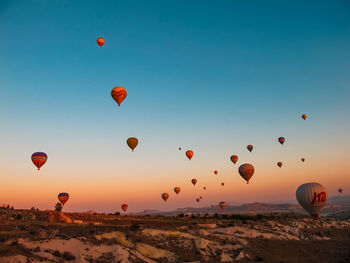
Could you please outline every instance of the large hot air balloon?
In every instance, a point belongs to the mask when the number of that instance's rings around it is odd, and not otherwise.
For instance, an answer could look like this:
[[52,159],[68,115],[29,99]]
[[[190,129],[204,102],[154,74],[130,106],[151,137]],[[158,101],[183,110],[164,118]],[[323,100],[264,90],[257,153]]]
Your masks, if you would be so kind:
[[162,195],[161,196],[164,201],[167,201],[168,197],[169,199],[169,194],[167,193],[162,193]]
[[187,150],[189,151],[186,151],[186,156],[187,156],[189,160],[191,160],[194,154],[195,153],[191,150]]
[[242,164],[239,168],[239,173],[247,182],[248,185],[249,183],[249,181],[252,176],[253,176],[254,172],[254,166],[250,164],[246,163],[247,164]]
[[222,210],[223,212],[226,206],[227,206],[226,202],[220,202],[219,205]]
[[342,188],[338,188],[338,191],[341,195],[343,190]]
[[278,139],[279,143],[283,145],[285,141],[285,138],[283,137],[279,137]]
[[180,187],[175,187],[174,190],[175,193],[178,194],[179,194],[180,190],[181,190]]
[[222,182],[221,185],[224,186],[224,182]]
[[126,212],[127,208],[128,210],[128,205],[126,204],[122,204],[121,207],[124,212]]
[[38,169],[39,171],[40,169],[46,162],[48,157],[47,157],[46,153],[42,152],[36,152],[32,154],[31,159],[33,163]]
[[58,194],[58,199],[62,204],[63,205],[67,202],[69,198],[69,194],[64,192]]
[[301,158],[301,161],[304,162],[305,162],[305,158]]
[[197,179],[192,179],[191,181],[193,185],[196,185],[197,181]]
[[214,174],[217,175],[218,173],[218,171],[216,170],[214,170]]
[[131,137],[127,139],[127,144],[132,150],[133,152],[134,150],[138,144],[138,139],[134,137]]
[[251,153],[253,149],[253,145],[248,145],[247,148]]
[[231,161],[235,164],[238,160],[238,156],[236,155],[232,155],[230,158]]
[[111,92],[111,95],[116,102],[117,102],[118,106],[120,106],[120,104],[124,101],[127,96],[127,90],[123,87],[118,86],[114,88],[113,88]]
[[302,207],[314,218],[317,219],[320,211],[321,211],[325,204],[327,200],[328,195],[326,190],[325,187],[318,183],[314,182],[312,183],[307,183],[300,185],[296,191],[296,196],[297,200]]
[[98,37],[97,42],[100,47],[105,44],[105,39],[103,38],[99,38]]
[[302,117],[305,121],[307,117],[307,114],[302,114]]
[[277,164],[281,169],[282,165],[282,162],[278,162]]

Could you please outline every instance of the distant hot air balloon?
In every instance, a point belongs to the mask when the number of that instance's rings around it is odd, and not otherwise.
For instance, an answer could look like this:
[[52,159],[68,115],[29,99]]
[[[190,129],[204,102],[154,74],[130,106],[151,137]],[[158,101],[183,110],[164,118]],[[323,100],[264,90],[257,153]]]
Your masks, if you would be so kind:
[[33,163],[38,169],[39,171],[40,169],[46,162],[48,157],[47,157],[46,153],[42,152],[36,152],[32,154],[31,159]]
[[307,117],[307,114],[302,114],[302,117],[305,121]]
[[201,200],[198,198],[195,200],[198,202]]
[[186,151],[186,156],[187,156],[189,160],[191,160],[194,154],[195,153],[191,150],[187,150],[189,151]]
[[180,187],[175,187],[174,190],[175,193],[178,194],[179,194],[180,190],[181,190]]
[[168,197],[169,199],[169,194],[167,193],[162,193],[162,195],[161,196],[164,201],[167,201]]
[[282,162],[278,162],[277,165],[280,167],[282,167]]
[[121,207],[124,212],[126,212],[127,208],[128,210],[128,205],[126,204],[122,204]]
[[226,202],[220,202],[219,205],[222,210],[223,212],[224,210],[225,209],[227,205]]
[[230,158],[231,161],[235,164],[238,160],[238,156],[236,155],[232,155]]
[[221,185],[224,186],[224,182],[222,182]]
[[283,137],[279,137],[278,140],[280,143],[281,144],[283,145],[285,141],[285,138]]
[[192,179],[191,181],[194,186],[197,182],[197,179]]
[[179,148],[178,148],[180,152],[182,148],[180,146]]
[[216,170],[214,170],[214,174],[217,175],[218,173],[218,171]]
[[304,162],[305,162],[305,158],[301,158],[301,161]]
[[98,37],[97,42],[100,47],[105,44],[105,39],[103,38],[99,38]]
[[200,196],[200,199],[202,199],[202,196]]
[[321,211],[325,204],[327,200],[328,195],[326,190],[325,187],[318,183],[312,182],[314,183],[307,183],[300,185],[296,191],[296,196],[297,200],[302,207],[314,218],[317,219],[320,211]]
[[63,205],[67,202],[69,198],[69,194],[64,192],[58,194],[58,199],[62,204]]
[[203,190],[206,190],[206,187],[204,185]]
[[338,191],[341,195],[343,190],[342,188],[338,188]]
[[253,149],[253,145],[248,145],[247,148],[251,153]]
[[250,164],[246,163],[247,164],[242,164],[239,168],[239,174],[247,181],[247,185],[248,184],[251,177],[253,176],[254,172],[254,166]]
[[113,88],[111,92],[111,95],[116,102],[117,102],[118,106],[120,106],[120,104],[124,101],[127,96],[127,90],[123,87],[118,86],[114,88]]
[[134,137],[131,137],[127,139],[127,144],[132,150],[133,152],[134,150],[138,144],[138,139]]

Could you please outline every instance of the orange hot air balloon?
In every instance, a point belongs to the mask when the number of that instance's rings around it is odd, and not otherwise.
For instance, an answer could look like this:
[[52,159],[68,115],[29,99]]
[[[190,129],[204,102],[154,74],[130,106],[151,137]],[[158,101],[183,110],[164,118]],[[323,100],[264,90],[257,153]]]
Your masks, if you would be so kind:
[[194,154],[195,153],[191,150],[187,150],[189,151],[186,151],[186,156],[187,156],[189,160],[191,160]]
[[224,186],[224,182],[222,182],[221,185]]
[[48,157],[47,157],[46,153],[42,152],[36,152],[32,154],[31,159],[33,163],[38,169],[39,171],[40,169],[46,162]]
[[162,195],[161,196],[164,201],[167,201],[168,197],[169,199],[169,194],[167,193],[162,193]]
[[301,158],[301,161],[304,162],[305,162],[305,158]]
[[67,193],[59,193],[58,195],[58,199],[62,204],[63,205],[67,202],[69,198],[69,194]]
[[206,187],[204,185],[203,190],[206,190]]
[[279,137],[278,140],[282,145],[284,144],[285,140],[285,138],[283,137]]
[[196,185],[197,181],[197,179],[192,179],[191,181],[193,185]]
[[134,150],[138,144],[138,139],[134,137],[131,137],[127,139],[127,144],[132,150],[133,152]]
[[128,205],[126,204],[122,204],[121,207],[124,212],[128,209]]
[[227,205],[226,202],[220,202],[219,205],[222,210],[223,212],[224,210],[225,209]]
[[195,200],[198,202],[201,200],[198,198]]
[[251,153],[253,149],[253,145],[248,145],[247,148]]
[[98,37],[97,42],[100,47],[105,44],[105,39],[103,38],[99,38]]
[[114,88],[113,88],[111,92],[111,95],[116,102],[117,102],[118,106],[120,106],[120,104],[124,101],[127,96],[127,90],[123,87],[118,86]]
[[305,121],[307,117],[307,114],[302,114],[302,117]]
[[238,156],[236,155],[232,155],[230,158],[231,161],[235,164],[238,160]]
[[280,167],[282,167],[282,162],[278,162],[277,165]]
[[181,190],[180,187],[175,187],[174,190],[175,193],[178,194],[179,194],[180,190]]
[[255,170],[253,165],[246,163],[247,164],[242,164],[239,168],[239,173],[247,182],[248,185],[249,183],[250,178],[253,176]]
[[218,171],[216,170],[214,170],[214,174],[217,175],[218,173]]

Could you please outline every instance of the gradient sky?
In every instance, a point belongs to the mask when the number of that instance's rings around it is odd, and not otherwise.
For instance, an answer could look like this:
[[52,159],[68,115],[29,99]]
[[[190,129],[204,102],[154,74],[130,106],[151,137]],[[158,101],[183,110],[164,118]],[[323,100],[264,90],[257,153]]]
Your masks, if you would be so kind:
[[[229,203],[295,201],[295,189],[302,183],[316,181],[324,185],[332,196],[341,185],[345,194],[350,193],[350,104],[350,1],[203,1],[26,1],[0,1],[0,140],[0,202],[23,208],[53,208],[59,192],[68,192],[71,198],[66,204],[65,211],[81,211],[92,210],[109,212],[120,211],[120,204],[129,203],[129,211],[152,209],[168,210],[188,206],[204,206],[224,201]],[[256,171],[249,185],[238,175],[238,166],[245,162],[253,163]],[[111,88],[120,85],[128,89],[128,97],[118,109],[110,94]],[[48,161],[39,173],[30,160],[31,153],[42,150],[48,154]],[[126,139],[133,136],[139,137],[139,144],[134,153],[126,146]],[[191,162],[186,158],[184,151],[190,148],[196,153]],[[104,37],[107,43],[100,49],[96,42],[97,37]],[[239,162],[234,166],[228,158],[233,154],[239,155]],[[171,194],[166,204],[160,197],[163,191]],[[287,139],[282,147],[276,140],[282,135]],[[172,189],[177,185],[183,189],[177,197]],[[246,149],[247,144],[253,144],[255,148],[251,154]],[[199,180],[195,187],[189,182],[193,177]],[[275,166],[278,161],[284,162],[282,169]],[[198,205],[194,200],[201,195],[203,199]],[[309,116],[305,122],[301,118],[303,112]],[[214,169],[219,170],[219,175],[212,174]],[[305,164],[300,161],[301,157],[307,158]]]

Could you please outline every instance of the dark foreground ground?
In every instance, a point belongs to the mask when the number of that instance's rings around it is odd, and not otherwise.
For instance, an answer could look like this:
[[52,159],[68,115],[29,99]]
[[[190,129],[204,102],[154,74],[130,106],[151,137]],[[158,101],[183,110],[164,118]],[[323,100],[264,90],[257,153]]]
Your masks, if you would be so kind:
[[303,215],[289,214],[270,214],[250,216],[244,215],[232,215],[204,217],[134,217],[98,214],[94,215],[74,213],[63,213],[36,211],[0,209],[0,262],[106,262],[251,262],[293,262],[297,263],[308,262],[350,262],[350,222],[348,214],[338,218],[326,217],[316,221]]

